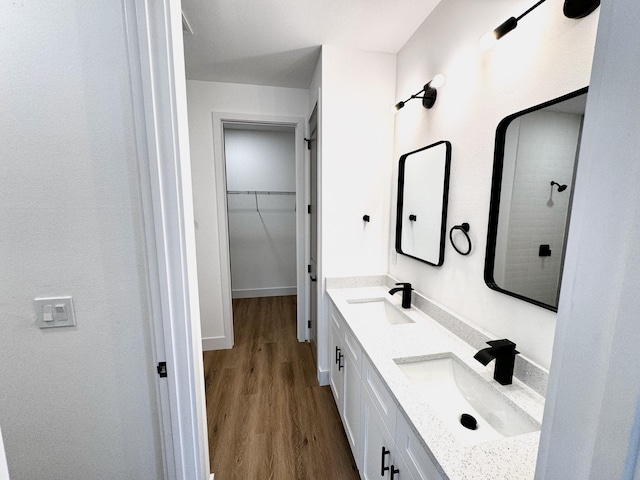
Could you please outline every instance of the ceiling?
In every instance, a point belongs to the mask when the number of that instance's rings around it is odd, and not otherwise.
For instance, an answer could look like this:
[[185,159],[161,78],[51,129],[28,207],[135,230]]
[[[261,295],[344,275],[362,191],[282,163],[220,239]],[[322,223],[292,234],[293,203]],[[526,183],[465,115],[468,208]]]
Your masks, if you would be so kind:
[[188,79],[297,88],[309,88],[322,44],[379,52],[397,53],[434,8],[441,0],[182,0],[183,14],[193,33],[184,33],[186,71]]

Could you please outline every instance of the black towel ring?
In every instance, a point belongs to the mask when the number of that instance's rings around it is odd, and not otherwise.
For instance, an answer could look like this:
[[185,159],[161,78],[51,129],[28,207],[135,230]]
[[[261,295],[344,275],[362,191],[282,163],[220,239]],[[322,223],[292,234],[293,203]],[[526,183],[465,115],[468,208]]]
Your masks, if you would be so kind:
[[[465,256],[469,254],[472,248],[472,244],[470,238],[468,234],[470,228],[469,224],[465,222],[460,225],[456,225],[450,229],[449,235],[450,241],[454,249],[460,254]],[[455,244],[453,240],[453,234],[454,230],[459,230],[463,233],[467,240],[468,244],[468,248],[466,252],[461,251]]]

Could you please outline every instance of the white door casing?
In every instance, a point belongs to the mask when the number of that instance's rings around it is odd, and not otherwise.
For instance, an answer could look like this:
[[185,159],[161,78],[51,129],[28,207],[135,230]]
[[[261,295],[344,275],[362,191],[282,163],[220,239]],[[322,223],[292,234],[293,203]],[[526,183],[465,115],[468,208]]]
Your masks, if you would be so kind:
[[191,198],[191,180],[186,102],[186,86],[182,37],[181,6],[179,0],[122,0],[129,55],[142,203],[144,219],[145,250],[149,280],[150,313],[152,321],[155,361],[166,361],[168,375],[157,382],[166,479],[204,480],[209,478],[209,464],[199,311],[192,202],[183,200]]
[[307,244],[308,252],[309,294],[309,321],[310,327],[307,331],[307,337],[310,342],[316,368],[319,366],[318,355],[318,284],[317,280],[318,276],[318,166],[318,106],[316,103],[308,123],[309,136],[307,143],[309,153],[308,174],[309,197],[307,214],[309,225],[308,231],[309,237]]
[[306,313],[308,309],[308,299],[306,283],[306,247],[305,242],[307,229],[305,215],[307,194],[305,184],[306,177],[304,155],[305,119],[300,117],[276,116],[226,112],[212,112],[212,121],[214,148],[215,186],[218,219],[219,261],[221,276],[224,335],[215,345],[211,345],[212,349],[233,347],[233,323],[228,218],[226,187],[224,144],[224,123],[237,123],[263,125],[265,124],[295,127],[296,225],[296,282],[298,294],[297,311],[297,337],[299,341],[307,341]]

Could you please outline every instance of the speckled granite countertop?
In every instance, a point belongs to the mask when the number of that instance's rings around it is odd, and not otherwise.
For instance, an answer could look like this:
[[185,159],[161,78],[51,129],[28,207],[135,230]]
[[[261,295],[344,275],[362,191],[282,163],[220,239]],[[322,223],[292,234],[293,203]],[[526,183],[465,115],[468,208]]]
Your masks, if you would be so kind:
[[534,478],[540,431],[476,443],[462,441],[454,436],[430,407],[417,393],[395,363],[394,359],[418,356],[436,355],[450,352],[459,358],[464,364],[484,378],[492,387],[499,391],[516,407],[527,413],[534,423],[541,424],[545,399],[515,378],[512,385],[502,386],[493,379],[493,362],[486,367],[474,360],[475,349],[450,332],[433,319],[414,307],[404,311],[415,323],[391,325],[385,321],[363,318],[348,300],[387,299],[399,307],[400,295],[390,297],[387,287],[376,287],[327,289],[328,294],[373,365],[384,381],[414,430],[423,441],[426,449],[445,478],[452,480],[514,480]]

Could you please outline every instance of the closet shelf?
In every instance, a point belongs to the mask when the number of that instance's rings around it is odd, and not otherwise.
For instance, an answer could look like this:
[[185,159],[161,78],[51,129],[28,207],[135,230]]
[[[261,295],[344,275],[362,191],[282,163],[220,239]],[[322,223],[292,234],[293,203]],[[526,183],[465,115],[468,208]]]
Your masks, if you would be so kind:
[[279,191],[227,191],[227,194],[239,195],[243,194],[256,195],[295,195],[296,193],[297,192]]
[[[255,208],[256,212],[260,213],[260,208],[258,198],[259,195],[278,196],[295,196],[297,192],[279,191],[227,191],[227,195],[248,195],[252,196],[255,202]],[[293,211],[296,211],[295,199],[294,197]]]

